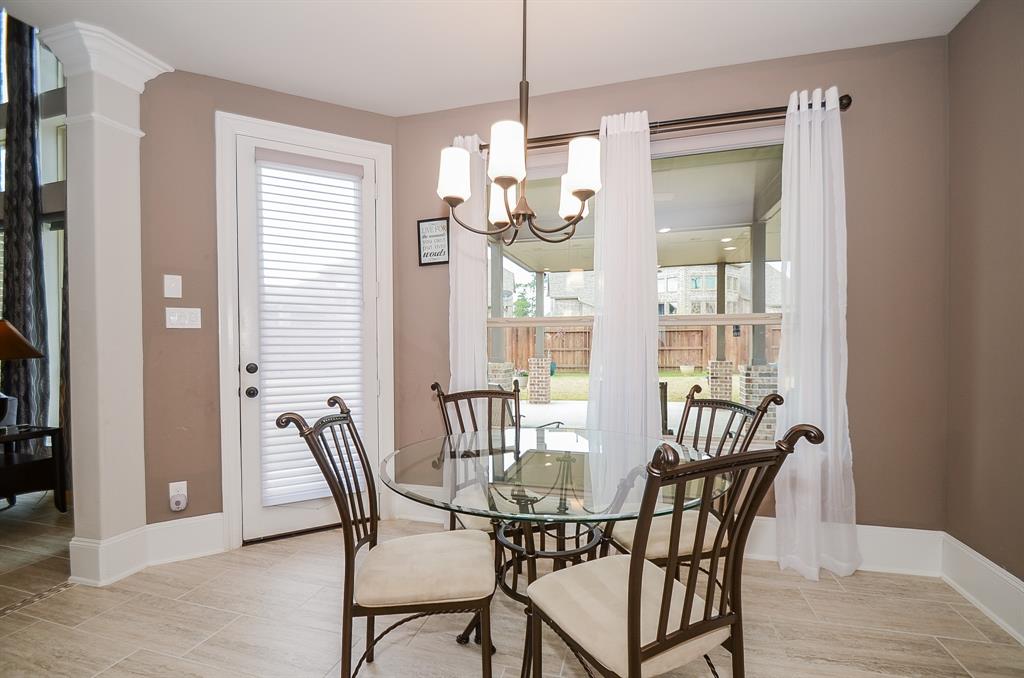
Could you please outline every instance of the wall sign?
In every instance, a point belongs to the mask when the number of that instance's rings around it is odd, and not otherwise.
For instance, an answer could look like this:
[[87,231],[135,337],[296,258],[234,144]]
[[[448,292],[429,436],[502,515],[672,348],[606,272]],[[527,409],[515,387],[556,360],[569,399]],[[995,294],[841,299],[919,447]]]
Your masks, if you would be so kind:
[[420,266],[443,264],[449,263],[449,219],[446,217],[430,219],[418,220],[418,239],[419,261]]

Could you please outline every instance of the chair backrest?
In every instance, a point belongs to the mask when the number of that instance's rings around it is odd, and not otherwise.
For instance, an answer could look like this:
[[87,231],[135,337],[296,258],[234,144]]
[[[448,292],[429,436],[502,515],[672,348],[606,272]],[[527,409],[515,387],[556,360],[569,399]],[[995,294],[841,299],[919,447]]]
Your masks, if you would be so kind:
[[[436,392],[446,436],[447,435],[484,431],[496,428],[518,427],[520,422],[520,389],[518,380],[514,380],[512,392],[501,389],[484,389],[445,393],[439,383],[435,382],[430,387]],[[479,422],[478,405],[486,402],[486,422]],[[452,413],[458,428],[453,426]]]
[[378,504],[373,472],[364,446],[347,405],[340,396],[333,396],[326,401],[329,407],[338,406],[340,413],[323,416],[310,426],[301,415],[291,412],[281,414],[275,422],[280,429],[294,424],[307,445],[329,487],[340,514],[345,548],[345,568],[346,590],[351,586],[350,577],[355,570],[354,564],[357,552],[364,545],[376,547],[379,521]]
[[[740,582],[745,544],[756,512],[782,464],[801,438],[818,445],[823,441],[823,433],[813,425],[799,425],[790,429],[773,449],[737,452],[696,462],[681,463],[677,450],[665,444],[659,447],[647,469],[648,476],[637,522],[629,569],[627,615],[629,676],[641,676],[641,663],[692,638],[736,622],[740,609]],[[668,563],[655,577],[645,565],[645,556],[654,512],[661,496],[674,496]],[[644,591],[661,591],[656,638],[644,643],[641,634],[641,610]],[[680,548],[683,519],[696,521],[691,549]],[[705,558],[685,562],[681,553],[704,553]],[[684,511],[687,501],[700,497],[699,508]],[[720,492],[725,510],[716,512],[714,498]],[[713,546],[709,551],[706,547],[706,535],[714,535]],[[643,582],[645,569],[656,581]]]
[[[701,385],[694,385],[687,395],[677,435],[677,442],[716,457],[721,455],[745,451],[749,448],[760,425],[770,406],[783,404],[783,397],[776,393],[765,396],[756,408],[721,399],[699,399],[695,396],[702,391]],[[693,421],[693,426],[688,428],[689,421]]]

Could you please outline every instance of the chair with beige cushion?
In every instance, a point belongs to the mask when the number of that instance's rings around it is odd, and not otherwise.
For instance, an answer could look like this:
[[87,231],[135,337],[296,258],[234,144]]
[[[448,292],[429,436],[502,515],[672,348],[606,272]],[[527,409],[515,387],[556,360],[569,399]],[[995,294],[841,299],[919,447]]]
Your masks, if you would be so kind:
[[[771,405],[782,405],[783,398],[775,393],[765,396],[756,408],[720,399],[700,399],[696,397],[702,390],[701,385],[694,385],[687,395],[676,439],[678,443],[700,451],[709,456],[716,457],[748,450],[761,424]],[[671,515],[654,518],[647,547],[647,557],[657,564],[664,564],[669,554]],[[621,552],[630,553],[635,548],[634,522],[606,525],[606,534],[610,534],[611,544]],[[682,518],[679,543],[684,550],[692,544],[696,525],[696,516],[686,515]],[[720,507],[715,507],[707,519],[716,524],[720,518]],[[702,549],[705,553],[711,544],[705,543]],[[689,551],[683,551],[682,556],[689,557]]]
[[[707,654],[720,644],[732,653],[732,677],[744,678],[741,587],[744,548],[756,511],[781,466],[801,438],[818,445],[824,439],[820,429],[802,424],[791,429],[772,449],[738,452],[695,462],[681,463],[677,451],[668,445],[661,445],[647,469],[648,475],[636,525],[635,549],[630,555],[617,555],[589,561],[539,578],[529,586],[531,676],[543,676],[541,641],[543,624],[554,630],[584,664],[604,677],[645,678],[669,672],[703,656],[716,677],[717,673]],[[674,496],[669,534],[681,535],[684,513],[696,517],[691,542],[686,549],[672,540],[664,568],[643,557],[651,535],[654,513],[663,496]],[[683,560],[679,553],[706,550],[702,568]],[[716,493],[727,507],[719,522],[709,520]],[[685,503],[699,497],[699,509],[684,511]]]
[[[445,435],[454,435],[510,428],[519,429],[521,416],[520,405],[520,389],[518,380],[514,380],[512,392],[499,388],[471,390],[446,394],[438,382],[431,384],[431,389],[436,393]],[[490,531],[494,529],[491,520],[485,517],[450,512],[449,517],[449,529],[460,527]],[[456,492],[478,493],[479,484],[476,479],[466,479],[464,486],[456,487]]]
[[[495,587],[493,552],[489,536],[480,530],[462,530],[411,536],[378,543],[379,513],[372,468],[348,407],[339,396],[328,399],[328,407],[339,407],[339,413],[322,417],[311,426],[297,413],[284,413],[277,418],[277,426],[282,429],[293,423],[311,451],[330,489],[341,518],[344,554],[341,676],[354,676],[352,656],[353,617],[366,617],[366,648],[354,667],[357,674],[363,662],[373,662],[373,646],[388,632],[402,623],[426,615],[450,613],[472,613],[478,618],[484,649],[482,653],[482,676],[491,677],[490,626],[490,603]],[[381,615],[411,615],[378,635],[374,636],[374,618]],[[365,545],[366,549],[357,567],[357,555]]]

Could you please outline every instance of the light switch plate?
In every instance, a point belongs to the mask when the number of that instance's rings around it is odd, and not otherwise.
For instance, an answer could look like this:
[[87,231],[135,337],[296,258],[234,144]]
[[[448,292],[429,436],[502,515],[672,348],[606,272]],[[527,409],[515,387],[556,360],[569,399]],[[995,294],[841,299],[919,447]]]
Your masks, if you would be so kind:
[[165,307],[165,324],[166,328],[173,328],[196,329],[201,328],[201,308],[194,308]]
[[166,298],[182,298],[182,275],[166,274],[163,276],[164,296]]

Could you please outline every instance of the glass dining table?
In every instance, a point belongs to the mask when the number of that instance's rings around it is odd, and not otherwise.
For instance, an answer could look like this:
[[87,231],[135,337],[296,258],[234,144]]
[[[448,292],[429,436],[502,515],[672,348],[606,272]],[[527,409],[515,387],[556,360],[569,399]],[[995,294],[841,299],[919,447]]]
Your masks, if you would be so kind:
[[[616,522],[636,519],[647,478],[646,468],[658,446],[666,443],[678,451],[682,463],[707,458],[705,453],[662,439],[589,429],[519,427],[437,437],[402,447],[381,461],[380,480],[393,491],[416,502],[471,518],[461,520],[469,525],[491,523],[498,543],[496,561],[499,586],[512,598],[526,604],[528,600],[519,582],[525,570],[525,585],[537,578],[539,561],[547,559],[555,570],[598,556],[600,550],[607,549],[606,527]],[[667,514],[673,510],[674,496],[661,496],[654,514]],[[700,488],[693,489],[684,500],[684,508],[695,508],[700,503]]]

